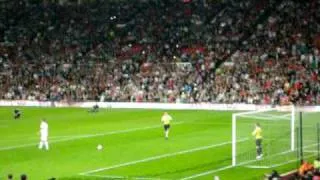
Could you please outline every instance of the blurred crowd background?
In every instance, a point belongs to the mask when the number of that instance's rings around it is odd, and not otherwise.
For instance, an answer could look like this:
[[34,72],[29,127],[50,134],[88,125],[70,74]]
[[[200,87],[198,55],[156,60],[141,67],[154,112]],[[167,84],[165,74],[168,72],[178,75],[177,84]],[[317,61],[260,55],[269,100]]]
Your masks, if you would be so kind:
[[29,100],[74,102],[90,100],[98,101],[196,103],[200,102],[221,103],[282,104],[292,103],[307,105],[320,104],[320,7],[320,0],[241,0],[154,0],[100,1],[61,3],[47,1],[9,0],[1,0],[0,7],[0,99],[17,100]]

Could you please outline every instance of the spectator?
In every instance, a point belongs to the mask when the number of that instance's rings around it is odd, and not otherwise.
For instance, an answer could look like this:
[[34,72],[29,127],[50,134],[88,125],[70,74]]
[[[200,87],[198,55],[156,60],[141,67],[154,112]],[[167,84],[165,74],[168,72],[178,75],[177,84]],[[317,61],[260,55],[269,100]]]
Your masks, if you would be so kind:
[[184,3],[177,1],[143,1],[134,0],[125,2],[103,1],[96,1],[75,6],[67,6],[53,3],[43,4],[36,1],[16,7],[14,3],[10,3],[0,10],[0,17],[6,17],[0,25],[0,31],[5,35],[0,37],[0,99],[22,100],[57,101],[69,103],[75,101],[98,100],[103,101],[170,102],[195,103],[200,102],[221,103],[288,104],[292,103],[312,105],[320,103],[320,74],[319,69],[320,59],[319,46],[320,42],[319,29],[319,1],[261,0],[262,1],[246,0],[240,1],[226,0],[204,5],[199,1]]
[[315,169],[319,170],[320,168],[320,158],[319,157],[314,160],[314,165],[313,165]]
[[312,180],[313,178],[313,172],[312,171],[308,171],[303,177],[302,175],[302,180]]
[[280,180],[281,177],[280,176],[276,170],[273,170],[271,174],[268,178],[268,180]]
[[309,163],[305,160],[304,160],[299,168],[299,173],[300,177],[305,177],[307,173],[307,172],[312,171],[313,171],[314,168],[312,164]]
[[320,173],[319,169],[315,169],[313,179],[311,180],[320,180]]

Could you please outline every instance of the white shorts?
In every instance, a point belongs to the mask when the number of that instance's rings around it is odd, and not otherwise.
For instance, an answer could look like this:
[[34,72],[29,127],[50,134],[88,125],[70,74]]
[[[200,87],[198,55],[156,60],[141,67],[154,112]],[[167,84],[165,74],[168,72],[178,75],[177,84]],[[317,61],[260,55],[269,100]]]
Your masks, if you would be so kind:
[[41,137],[41,141],[47,141],[47,137]]
[[48,139],[48,134],[41,134],[40,140],[43,141],[47,141]]

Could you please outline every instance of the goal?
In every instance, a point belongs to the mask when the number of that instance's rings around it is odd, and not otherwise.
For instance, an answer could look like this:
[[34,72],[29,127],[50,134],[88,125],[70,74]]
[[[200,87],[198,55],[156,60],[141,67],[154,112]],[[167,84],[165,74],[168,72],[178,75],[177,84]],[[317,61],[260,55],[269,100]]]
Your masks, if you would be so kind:
[[[297,160],[297,155],[296,148],[297,144],[296,137],[296,115],[294,106],[280,106],[261,110],[248,112],[234,113],[232,116],[232,165],[234,166],[243,165],[254,168],[269,168],[281,165],[282,163]],[[263,140],[262,141],[262,149],[263,157],[258,159],[257,159],[255,139],[252,135],[256,122],[260,124],[262,131]]]
[[311,158],[320,157],[320,118],[319,120],[320,114],[319,109],[315,108],[310,111],[310,109],[306,108],[302,109],[304,110],[299,110],[299,120],[298,127],[300,127],[296,130],[297,142],[297,149],[299,157],[299,160]]

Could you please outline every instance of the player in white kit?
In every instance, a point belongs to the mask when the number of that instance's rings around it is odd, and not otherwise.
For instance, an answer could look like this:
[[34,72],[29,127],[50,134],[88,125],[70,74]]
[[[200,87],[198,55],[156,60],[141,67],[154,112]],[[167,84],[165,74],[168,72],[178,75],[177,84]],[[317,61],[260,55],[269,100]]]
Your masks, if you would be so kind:
[[44,148],[42,147],[45,146],[45,149],[48,150],[49,150],[48,137],[48,124],[46,120],[44,118],[41,122],[40,127],[40,138],[39,149],[40,149]]

